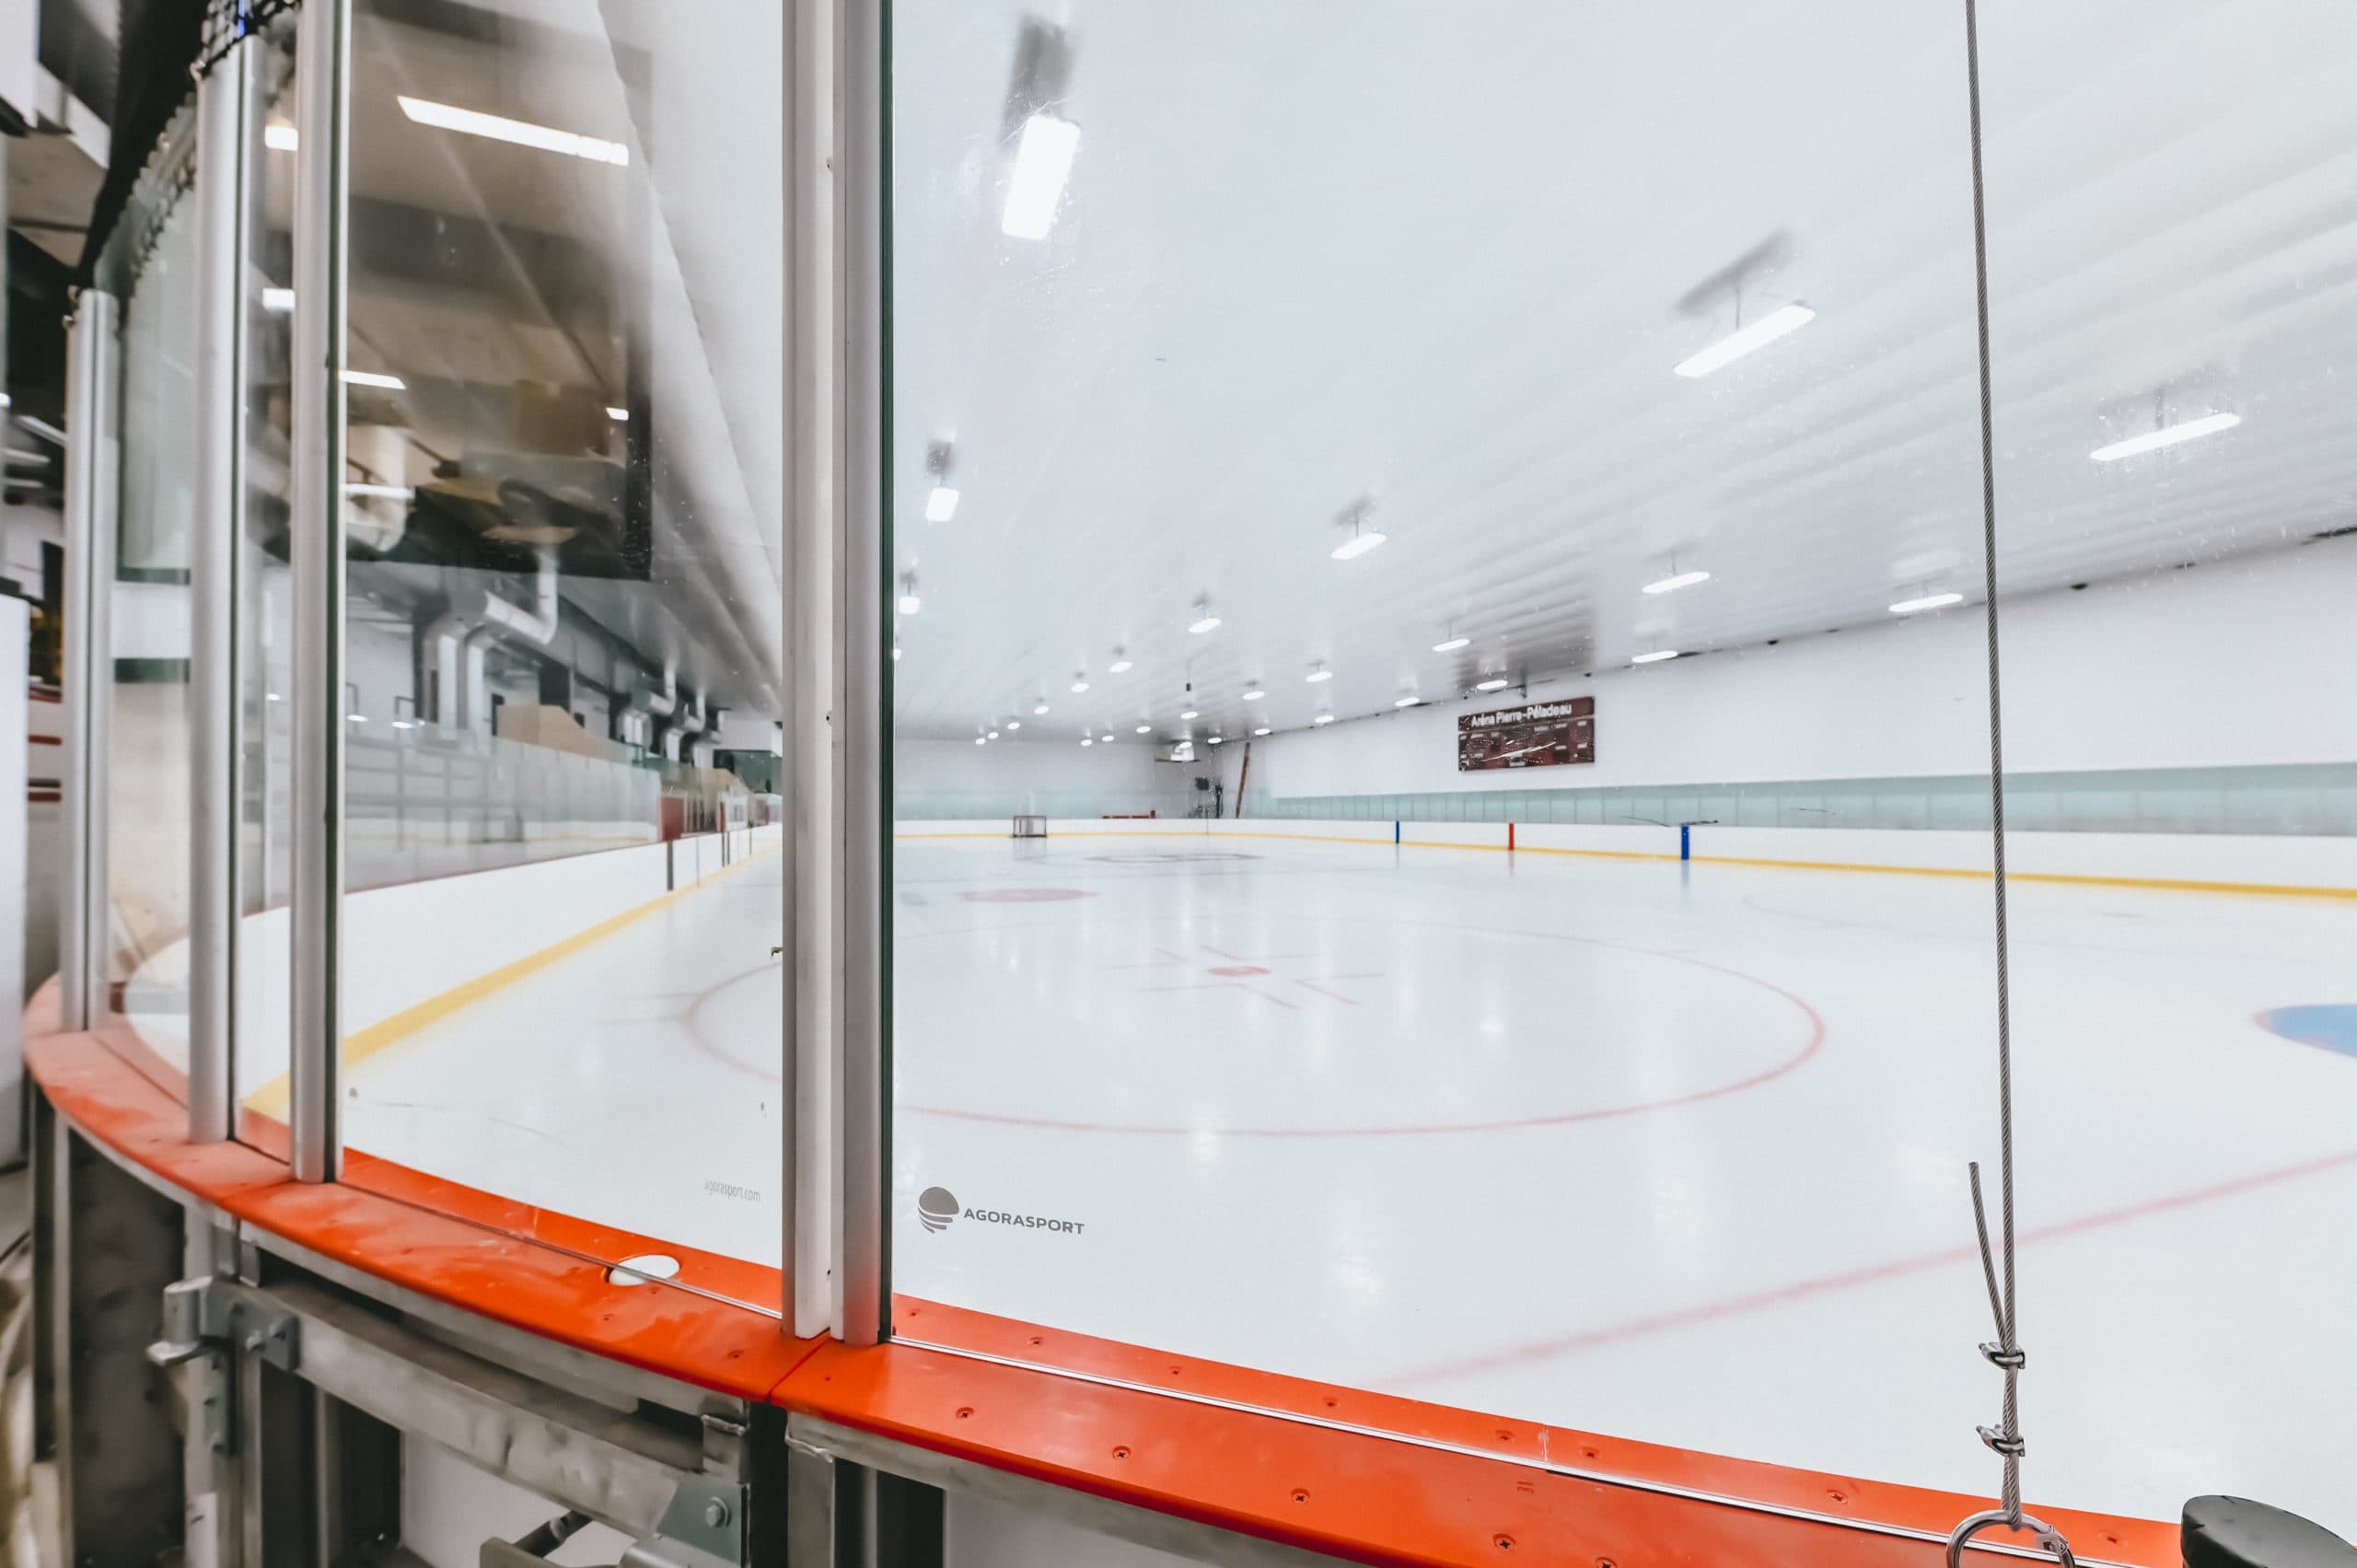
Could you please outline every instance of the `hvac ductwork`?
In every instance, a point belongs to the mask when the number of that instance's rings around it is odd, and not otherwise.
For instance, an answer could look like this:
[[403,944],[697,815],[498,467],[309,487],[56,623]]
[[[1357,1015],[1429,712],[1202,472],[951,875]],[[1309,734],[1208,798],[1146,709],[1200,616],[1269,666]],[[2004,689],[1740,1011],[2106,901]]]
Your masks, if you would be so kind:
[[438,724],[450,728],[486,730],[491,720],[485,650],[491,642],[501,639],[544,648],[552,640],[559,624],[558,564],[553,548],[538,551],[533,606],[529,610],[473,584],[453,590],[450,606],[429,628],[425,639],[438,674]]

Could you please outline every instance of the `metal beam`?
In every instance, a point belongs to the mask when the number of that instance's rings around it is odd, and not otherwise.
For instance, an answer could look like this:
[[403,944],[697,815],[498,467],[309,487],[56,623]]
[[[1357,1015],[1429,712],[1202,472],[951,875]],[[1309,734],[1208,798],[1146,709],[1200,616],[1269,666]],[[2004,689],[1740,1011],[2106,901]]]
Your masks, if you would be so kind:
[[231,1137],[240,895],[238,838],[241,757],[238,614],[242,539],[249,125],[254,41],[249,37],[232,44],[198,82],[196,128],[197,341],[193,416],[196,423],[191,564],[192,624],[190,749],[191,785],[188,1105],[192,1142],[218,1142]]
[[68,335],[64,527],[66,563],[64,664],[67,755],[63,802],[66,865],[62,887],[60,947],[62,1021],[67,1030],[87,1030],[105,1011],[108,957],[106,804],[110,726],[107,696],[112,675],[110,628],[119,470],[119,303],[111,295],[89,288],[78,296]]
[[290,1112],[293,1175],[301,1182],[335,1181],[343,1165],[338,1083],[341,1075],[343,847],[345,555],[342,484],[344,470],[348,131],[351,0],[308,0],[299,12],[297,40],[297,164],[294,231],[296,303],[291,370],[292,793]]
[[841,504],[837,536],[840,774],[838,784],[842,1076],[842,1335],[850,1344],[874,1344],[890,1332],[887,1196],[890,1190],[889,1023],[886,1000],[885,906],[889,797],[885,597],[891,556],[885,395],[884,229],[888,188],[883,7],[855,0],[838,0],[836,46],[840,137],[838,169],[842,374]]

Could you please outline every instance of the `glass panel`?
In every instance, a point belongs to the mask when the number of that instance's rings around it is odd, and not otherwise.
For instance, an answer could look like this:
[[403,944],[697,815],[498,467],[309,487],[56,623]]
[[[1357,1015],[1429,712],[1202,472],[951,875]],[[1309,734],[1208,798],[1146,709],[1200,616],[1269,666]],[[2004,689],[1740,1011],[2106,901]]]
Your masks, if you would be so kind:
[[596,1253],[654,1249],[681,1260],[680,1282],[776,1308],[781,1225],[781,889],[775,815],[782,693],[783,293],[773,243],[783,226],[782,8],[764,0],[537,4],[527,13],[358,0],[354,34],[347,460],[346,1135],[354,1180],[417,1196]]
[[[2165,1517],[2189,1494],[2230,1488],[2357,1533],[2347,1455],[2357,1442],[2357,1410],[2321,1392],[2357,1386],[2357,1351],[2342,1307],[2357,1280],[2357,837],[2316,812],[2319,788],[2357,761],[2357,668],[2344,651],[2357,591],[2357,540],[2349,529],[2357,412],[2357,255],[2347,228],[2357,11],[2290,0],[2250,0],[2229,8],[1983,7],[1988,94],[2015,111],[1991,137],[1989,173],[2005,733],[2012,866],[2011,958],[2023,1205],[2039,1237],[2024,1260],[2037,1484],[2057,1499]],[[2155,1436],[2197,1408],[2204,1437],[2191,1446]]]
[[[1890,606],[1980,582],[1980,437],[1963,32],[1956,10],[1843,0],[1751,10],[1693,0],[1618,8],[1525,0],[1446,17],[1420,6],[1232,2],[1173,6],[900,6],[892,34],[891,543],[903,594],[892,711],[900,787],[948,793],[986,773],[1112,791],[1155,763],[1077,741],[1100,725],[1149,723],[1167,748],[1264,712],[1253,787],[1410,822],[1403,849],[1194,834],[1144,854],[905,835],[893,847],[893,1279],[900,1331],[1053,1362],[1082,1334],[1167,1350],[1136,1376],[1202,1388],[1190,1356],[1305,1380],[1223,1375],[1222,1393],[1309,1413],[1484,1434],[1530,1420],[1759,1460],[1964,1490],[1994,1481],[1968,1429],[1993,1408],[1964,1166],[1983,1149],[1995,1014],[1988,840],[1957,852],[1967,877],[1915,877],[1916,834],[1862,828],[1831,872],[1703,860],[1678,868],[1676,821],[1745,780],[1861,780],[1835,820],[1872,820],[1875,786],[1910,775],[1987,779],[1986,629],[1978,601],[1900,616]],[[1621,853],[1504,857],[1451,846],[1445,824],[1495,822],[1539,767],[1584,827],[1528,830],[1531,844]],[[1696,830],[1728,861],[1828,858],[1823,787],[1805,827]],[[1534,704],[1512,742],[1459,749],[1459,719],[1511,710],[1471,688],[1499,670]],[[1343,1398],[1355,1386],[1515,1418],[1470,1423]]]
[[193,407],[197,303],[194,202],[181,190],[135,261],[121,328],[121,466],[115,581],[99,587],[112,595],[107,831],[109,931],[105,996],[109,1040],[177,1093],[184,1090],[187,1056],[190,797],[191,533],[195,482]]
[[275,148],[295,127],[294,19],[285,17],[264,36],[258,49],[249,151],[250,209],[247,215],[245,462],[238,603],[242,793],[238,812],[241,917],[233,1071],[241,1115],[240,1136],[282,1149],[289,1056],[288,1018],[292,851],[292,604],[289,568],[289,480],[295,160]]

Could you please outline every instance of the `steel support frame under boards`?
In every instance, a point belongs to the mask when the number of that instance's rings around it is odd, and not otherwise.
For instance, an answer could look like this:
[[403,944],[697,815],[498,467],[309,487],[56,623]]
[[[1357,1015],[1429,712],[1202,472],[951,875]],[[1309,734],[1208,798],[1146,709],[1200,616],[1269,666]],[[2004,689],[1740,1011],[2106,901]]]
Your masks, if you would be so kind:
[[112,587],[115,569],[119,454],[120,301],[101,290],[85,289],[77,297],[68,333],[65,476],[63,524],[66,563],[64,665],[66,757],[63,796],[65,864],[61,890],[60,955],[62,1022],[67,1030],[87,1030],[105,1015],[109,948],[108,932],[106,797],[109,777]]
[[238,618],[242,538],[249,154],[255,42],[250,36],[232,43],[197,83],[195,185],[198,265],[193,517],[192,533],[191,787],[188,1107],[192,1142],[218,1142],[231,1137],[241,895],[238,812],[242,796]]
[[296,184],[294,214],[295,300],[291,377],[292,806],[290,1121],[293,1174],[299,1182],[331,1182],[340,1177],[343,1153],[338,1104],[342,1026],[344,730],[344,533],[342,487],[344,465],[349,76],[352,0],[306,0],[298,14]]

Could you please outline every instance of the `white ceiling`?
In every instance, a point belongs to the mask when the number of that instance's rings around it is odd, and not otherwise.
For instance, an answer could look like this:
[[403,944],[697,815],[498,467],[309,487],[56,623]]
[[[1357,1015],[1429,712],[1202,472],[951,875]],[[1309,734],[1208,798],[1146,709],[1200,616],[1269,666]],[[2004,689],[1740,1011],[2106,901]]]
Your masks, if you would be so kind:
[[[1045,241],[1002,237],[1005,105],[1022,3],[901,5],[894,61],[894,470],[898,569],[916,574],[923,611],[900,624],[900,732],[959,736],[1048,700],[1050,738],[1204,712],[1197,731],[1248,723],[1241,690],[1263,680],[1279,727],[1459,691],[1484,672],[1579,673],[1659,645],[1696,652],[1887,620],[1890,600],[1947,587],[1982,597],[1970,169],[1960,0],[1421,5],[1359,0],[1072,0],[1069,115],[1083,130],[1064,208]],[[2357,460],[2339,366],[2357,361],[2357,7],[2312,0],[1997,0],[1982,15],[2002,587],[2012,595],[2282,546],[2348,520]],[[1820,313],[1804,331],[1701,381],[1669,367],[1734,326],[1731,298],[1680,299],[1763,245],[1775,254],[1746,285],[1746,319],[1794,298]],[[2149,424],[2161,389],[2171,419],[2229,408],[2244,426],[2164,454],[2099,465],[2089,450]],[[954,436],[961,508],[949,525],[923,521],[927,443]],[[1353,563],[1329,561],[1338,511],[1366,495],[1391,542]],[[1638,592],[1672,557],[1714,579],[1672,596]],[[1203,593],[1225,623],[1206,637],[1184,630]],[[1458,655],[1428,651],[1451,626],[1476,639]]]

